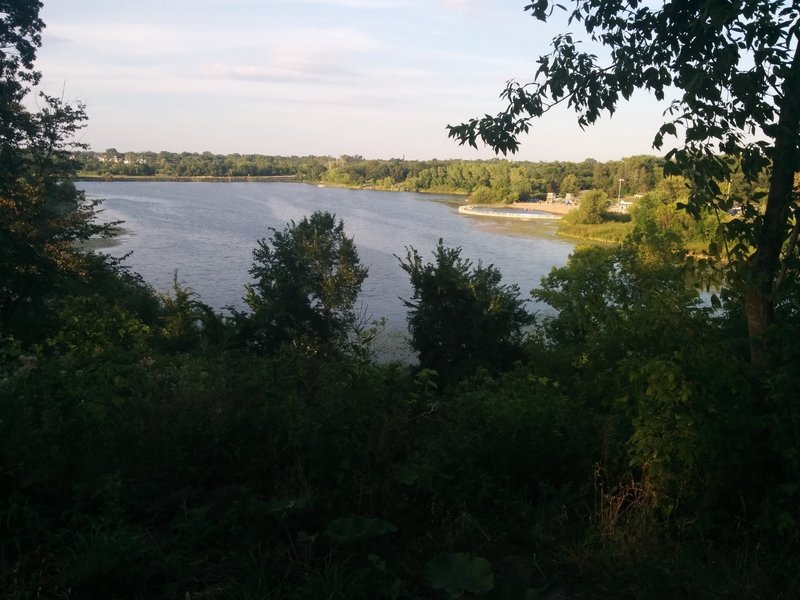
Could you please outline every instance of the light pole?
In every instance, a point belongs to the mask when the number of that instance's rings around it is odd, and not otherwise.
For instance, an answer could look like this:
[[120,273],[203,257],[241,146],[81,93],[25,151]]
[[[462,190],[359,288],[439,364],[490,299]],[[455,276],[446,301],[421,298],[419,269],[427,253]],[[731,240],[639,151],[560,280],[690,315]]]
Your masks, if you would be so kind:
[[619,179],[618,198],[618,203],[617,203],[619,206],[621,199],[621,186],[622,184],[625,180],[622,178]]

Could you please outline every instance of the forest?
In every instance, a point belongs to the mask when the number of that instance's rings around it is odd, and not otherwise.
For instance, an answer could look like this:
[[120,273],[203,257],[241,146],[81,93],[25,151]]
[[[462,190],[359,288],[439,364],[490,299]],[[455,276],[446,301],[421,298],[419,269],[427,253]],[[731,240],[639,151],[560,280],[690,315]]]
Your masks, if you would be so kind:
[[[578,247],[567,262],[525,290],[503,284],[498,270],[449,247],[409,249],[398,258],[398,271],[410,279],[408,333],[417,364],[376,362],[372,345],[382,323],[361,324],[353,305],[367,273],[344,223],[328,212],[315,213],[255,241],[245,310],[219,314],[177,281],[171,294],[158,294],[120,261],[87,249],[83,241],[114,235],[114,226],[94,221],[100,202],[86,198],[74,185],[86,149],[72,141],[87,120],[82,106],[41,94],[33,112],[24,101],[40,77],[34,64],[43,26],[37,1],[1,3],[0,56],[0,594],[7,598],[348,599],[796,598],[800,592],[800,385],[797,167],[785,175],[784,155],[741,152],[702,154],[694,170],[684,168],[692,153],[620,161],[607,172],[611,188],[593,180],[596,164],[549,166],[498,161],[431,164],[355,159],[273,160],[274,174],[315,162],[308,176],[324,181],[323,173],[356,173],[358,165],[398,166],[397,184],[424,177],[448,186],[470,169],[512,173],[553,169],[544,191],[573,174],[600,206],[626,164],[651,164],[653,177],[620,243]],[[480,129],[503,150],[514,145],[488,123],[472,122],[455,131],[467,140]],[[682,230],[701,227],[706,251],[689,253]],[[524,307],[529,296],[552,306],[553,316],[532,316]],[[767,270],[764,245],[778,235],[778,251]],[[780,228],[770,225],[776,202],[782,202]],[[743,182],[736,198],[719,182]]]

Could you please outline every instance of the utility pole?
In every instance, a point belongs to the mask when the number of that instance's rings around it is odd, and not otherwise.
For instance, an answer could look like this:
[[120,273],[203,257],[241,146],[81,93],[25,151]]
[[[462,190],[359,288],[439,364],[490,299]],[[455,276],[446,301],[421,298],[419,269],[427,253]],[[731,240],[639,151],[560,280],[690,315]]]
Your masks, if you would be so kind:
[[619,206],[621,199],[621,186],[622,184],[625,180],[622,178],[619,179],[618,198],[618,203],[617,203]]

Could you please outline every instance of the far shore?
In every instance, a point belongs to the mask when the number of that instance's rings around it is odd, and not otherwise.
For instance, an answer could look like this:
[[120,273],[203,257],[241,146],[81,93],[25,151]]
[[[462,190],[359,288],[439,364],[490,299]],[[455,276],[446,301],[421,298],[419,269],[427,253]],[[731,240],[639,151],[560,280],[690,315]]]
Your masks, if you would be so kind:
[[221,183],[236,182],[295,182],[299,181],[296,176],[224,176],[220,177],[216,176],[164,176],[160,175],[150,176],[101,175],[79,174],[74,179],[74,181],[83,182],[95,181],[108,182],[217,182]]

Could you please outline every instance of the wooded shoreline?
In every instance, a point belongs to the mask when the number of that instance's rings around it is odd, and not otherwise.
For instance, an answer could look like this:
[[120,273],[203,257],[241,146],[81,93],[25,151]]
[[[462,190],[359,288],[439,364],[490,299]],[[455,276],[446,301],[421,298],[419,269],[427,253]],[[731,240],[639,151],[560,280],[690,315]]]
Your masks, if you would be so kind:
[[228,177],[208,176],[164,176],[160,175],[146,176],[111,175],[86,175],[80,174],[73,181],[126,182],[196,182],[219,183],[242,182],[300,182],[296,175],[262,176],[232,176]]

